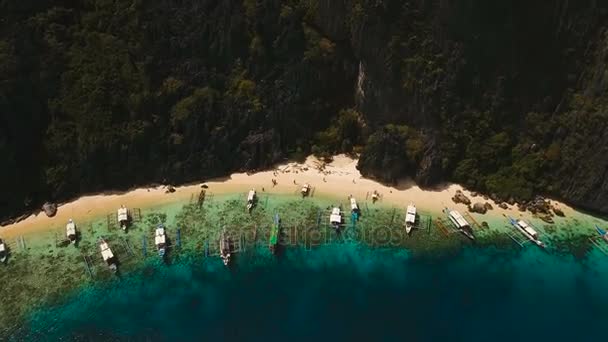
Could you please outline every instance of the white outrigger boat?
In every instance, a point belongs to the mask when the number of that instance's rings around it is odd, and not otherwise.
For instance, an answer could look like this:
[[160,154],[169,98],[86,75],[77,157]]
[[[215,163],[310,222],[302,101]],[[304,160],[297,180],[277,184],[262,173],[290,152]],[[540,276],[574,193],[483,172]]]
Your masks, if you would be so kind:
[[247,199],[247,209],[250,213],[256,201],[256,193],[255,189],[253,189],[249,191]]
[[157,248],[158,252],[158,255],[162,258],[164,258],[166,253],[166,238],[165,229],[164,225],[160,224],[156,227],[155,234],[155,244]]
[[220,239],[220,256],[225,266],[227,267],[229,266],[231,261],[232,247],[232,242],[229,236],[223,232],[222,233]]
[[130,221],[128,209],[123,205],[121,205],[117,212],[117,220],[122,230],[126,232],[128,227],[129,221]]
[[350,198],[351,212],[359,214],[360,212],[360,210],[356,201],[354,197],[351,196]]
[[373,203],[374,203],[379,199],[379,195],[377,191],[374,190],[371,196],[372,202]]
[[467,237],[472,240],[475,240],[471,226],[459,212],[455,210],[451,210],[446,207],[445,211],[448,215],[449,220],[455,225],[457,229],[461,232]]
[[111,271],[115,273],[117,270],[117,263],[116,258],[109,246],[107,242],[102,238],[101,238],[99,242],[99,245],[103,260],[105,261],[108,267]]
[[518,229],[521,233],[538,246],[542,248],[546,247],[544,243],[539,239],[538,234],[529,224],[522,220],[516,220],[508,216],[510,222],[512,226]]
[[310,191],[310,185],[307,183],[306,183],[302,186],[301,191],[302,198],[303,197],[307,197],[309,195]]
[[338,207],[334,207],[331,212],[330,217],[330,223],[334,228],[337,232],[339,230],[342,223],[342,216],[341,209]]
[[406,233],[409,234],[414,227],[416,222],[416,208],[414,204],[410,203],[407,207],[406,212],[405,223]]
[[75,244],[77,239],[76,226],[72,219],[70,218],[66,226],[66,238],[71,242],[69,243]]
[[0,239],[0,262],[4,263],[5,262],[6,262],[8,255],[8,251],[6,245],[2,239]]

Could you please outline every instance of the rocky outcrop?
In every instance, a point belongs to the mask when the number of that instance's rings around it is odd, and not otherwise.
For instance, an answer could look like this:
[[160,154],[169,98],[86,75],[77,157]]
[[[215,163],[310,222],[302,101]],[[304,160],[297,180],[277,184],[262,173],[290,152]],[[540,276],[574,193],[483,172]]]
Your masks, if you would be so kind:
[[415,178],[416,184],[422,187],[426,187],[437,183],[443,178],[441,167],[441,156],[436,147],[436,143],[435,138],[431,136],[426,140],[425,151],[421,161],[419,163]]
[[547,215],[551,215],[551,206],[550,202],[546,200],[542,197],[541,196],[537,196],[534,200],[529,202],[530,203],[524,204],[527,209],[527,210],[534,214]]
[[47,202],[42,206],[42,209],[48,217],[52,217],[56,215],[57,210],[57,206],[55,203]]
[[608,213],[608,133],[608,122],[605,115],[608,107],[608,28],[599,33],[600,41],[590,45],[590,55],[586,57],[587,67],[580,78],[580,86],[577,92],[577,96],[569,99],[569,105],[557,109],[560,114],[578,124],[556,130],[560,151],[560,162],[553,171],[555,182],[553,194],[566,201],[589,210]]
[[471,204],[471,203],[470,199],[459,190],[457,190],[455,194],[452,198],[452,201],[455,203],[461,203],[467,205],[467,206]]
[[468,210],[471,212],[482,214],[484,214],[486,213],[488,209],[486,207],[483,203],[478,202],[469,207]]

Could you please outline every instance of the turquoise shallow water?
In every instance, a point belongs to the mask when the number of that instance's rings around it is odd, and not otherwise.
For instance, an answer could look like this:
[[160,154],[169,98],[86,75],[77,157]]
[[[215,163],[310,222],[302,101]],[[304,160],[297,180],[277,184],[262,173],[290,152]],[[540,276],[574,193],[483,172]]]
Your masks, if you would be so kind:
[[454,341],[511,341],[520,340],[597,341],[605,338],[608,315],[608,258],[594,253],[581,261],[569,256],[556,256],[532,247],[519,251],[469,247],[456,254],[412,259],[405,250],[373,249],[354,244],[333,244],[308,251],[292,248],[279,260],[270,257],[264,249],[240,255],[233,271],[226,270],[218,259],[183,258],[171,265],[148,264],[145,268],[110,283],[96,283],[80,290],[59,305],[43,308],[31,314],[21,329],[12,336],[12,340],[49,341],[80,341],[101,340],[124,341],[281,340],[364,340],[409,341],[447,340]]

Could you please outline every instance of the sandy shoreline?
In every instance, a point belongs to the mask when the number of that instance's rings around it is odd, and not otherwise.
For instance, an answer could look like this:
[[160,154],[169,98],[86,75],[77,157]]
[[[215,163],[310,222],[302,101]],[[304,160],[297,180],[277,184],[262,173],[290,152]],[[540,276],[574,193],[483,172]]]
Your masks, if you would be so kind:
[[[422,190],[411,181],[404,181],[394,186],[387,186],[370,179],[363,178],[356,168],[357,161],[344,155],[334,156],[334,161],[320,169],[323,164],[311,155],[304,163],[289,163],[278,165],[272,170],[251,174],[237,173],[225,178],[206,182],[209,192],[215,194],[224,194],[245,192],[254,187],[259,193],[282,194],[296,194],[305,182],[314,187],[315,194],[330,197],[343,198],[352,195],[362,202],[370,194],[376,191],[382,195],[381,203],[405,208],[412,201],[419,209],[438,214],[446,206],[464,211],[468,208],[462,204],[454,204],[451,199],[457,190],[463,191],[473,202],[485,202],[481,197],[470,197],[470,192],[455,184],[448,184],[431,189]],[[60,206],[55,217],[49,218],[43,213],[31,216],[20,222],[0,228],[0,237],[6,238],[52,231],[64,227],[68,219],[72,218],[77,222],[85,222],[114,212],[123,204],[128,207],[144,209],[188,200],[193,196],[199,196],[202,183],[174,188],[176,192],[169,194],[165,193],[166,187],[142,188],[120,194],[103,194],[83,197]],[[498,216],[505,214],[512,216],[530,216],[530,213],[522,213],[513,206],[505,210],[497,207],[490,201],[495,208],[485,215]],[[575,210],[561,202],[551,201],[564,211],[567,217]],[[277,180],[277,185],[273,186],[272,179]]]

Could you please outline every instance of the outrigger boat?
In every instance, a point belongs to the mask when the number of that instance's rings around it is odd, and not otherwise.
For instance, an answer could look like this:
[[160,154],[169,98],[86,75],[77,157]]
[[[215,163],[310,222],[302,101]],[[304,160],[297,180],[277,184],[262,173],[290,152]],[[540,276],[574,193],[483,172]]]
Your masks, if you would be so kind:
[[342,223],[342,218],[341,209],[338,207],[334,207],[331,212],[330,217],[330,223],[336,231],[339,231],[340,227]]
[[409,234],[414,226],[415,226],[416,218],[416,208],[414,204],[410,203],[407,207],[406,212],[405,223],[406,233]]
[[274,224],[272,228],[270,233],[269,244],[269,248],[271,252],[271,253],[275,254],[277,252],[280,236],[280,229],[281,231],[280,223],[280,219],[278,214],[275,214],[274,219]]
[[247,199],[247,209],[250,213],[255,204],[256,198],[256,193],[255,189],[253,189],[249,191]]
[[374,203],[379,199],[379,195],[377,191],[374,190],[374,191],[371,196],[372,200],[372,203]]
[[156,227],[155,234],[155,244],[157,248],[159,257],[164,258],[166,253],[166,238],[165,229],[164,225],[160,224]]
[[461,232],[467,237],[472,240],[475,240],[471,226],[459,212],[455,210],[451,210],[447,208],[443,211],[446,212],[450,221],[455,225],[457,229]]
[[109,246],[107,242],[102,238],[101,238],[99,242],[99,245],[101,252],[103,260],[105,261],[109,269],[114,273],[117,271],[117,265],[116,258]]
[[350,199],[351,208],[351,212],[352,218],[356,221],[358,221],[359,218],[361,213],[357,203],[354,197],[351,196]]
[[608,244],[608,232],[607,232],[601,228],[597,225],[595,227],[598,233],[604,241],[605,240]]
[[220,256],[225,266],[229,266],[230,262],[231,262],[232,242],[229,236],[224,232],[222,232],[220,239]]
[[302,198],[303,197],[307,197],[309,195],[310,189],[310,185],[307,183],[305,183],[301,189]]
[[544,243],[538,239],[538,234],[529,224],[522,220],[516,220],[508,216],[510,222],[512,226],[516,228],[525,236],[531,241],[535,243],[538,247],[544,248],[546,247]]
[[77,239],[76,230],[76,226],[72,219],[69,219],[69,220],[66,226],[66,236],[69,241],[73,244],[75,244]]
[[117,220],[121,228],[125,233],[127,230],[130,219],[129,221],[129,213],[127,208],[123,205],[121,205],[117,212]]
[[0,239],[0,262],[4,263],[5,262],[6,262],[8,255],[8,253],[6,245],[2,239]]

